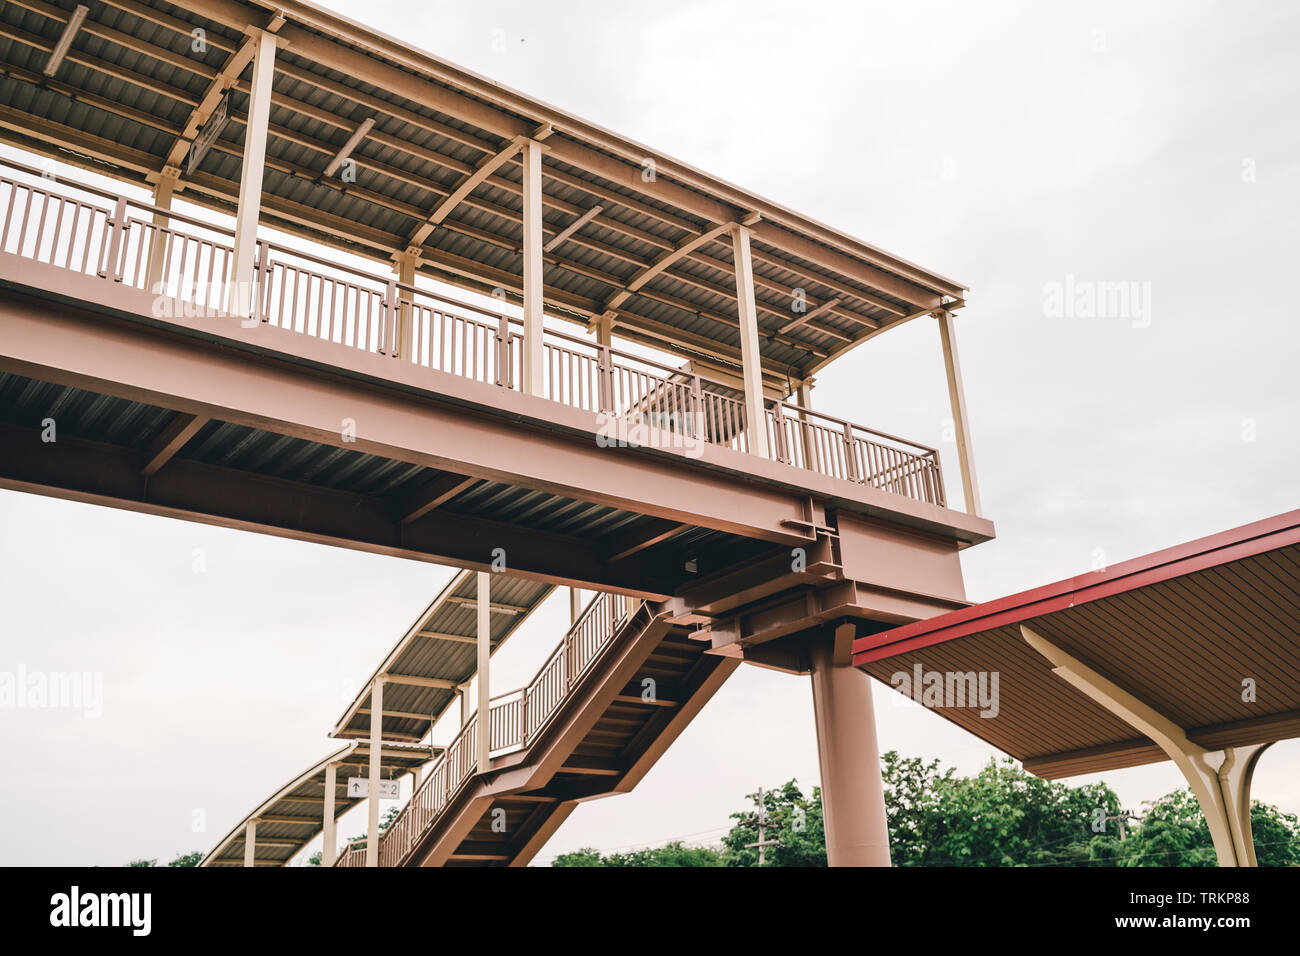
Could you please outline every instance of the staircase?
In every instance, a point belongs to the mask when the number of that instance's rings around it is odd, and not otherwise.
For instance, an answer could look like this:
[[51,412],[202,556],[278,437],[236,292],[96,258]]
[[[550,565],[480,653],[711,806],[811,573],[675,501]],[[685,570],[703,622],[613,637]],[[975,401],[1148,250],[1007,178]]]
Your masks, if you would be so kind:
[[[738,660],[704,653],[709,643],[692,640],[687,630],[672,624],[664,608],[602,593],[593,600],[528,686],[494,699],[488,711],[492,753],[488,772],[476,773],[478,714],[471,717],[380,840],[379,866],[516,866],[528,864],[579,802],[631,790],[739,664]],[[352,846],[336,865],[361,866],[365,852]]]

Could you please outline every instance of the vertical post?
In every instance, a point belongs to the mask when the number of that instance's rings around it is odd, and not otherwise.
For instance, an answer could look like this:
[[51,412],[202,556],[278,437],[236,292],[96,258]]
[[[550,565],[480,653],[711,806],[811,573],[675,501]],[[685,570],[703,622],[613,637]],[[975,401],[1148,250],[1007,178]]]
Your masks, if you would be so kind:
[[835,639],[828,635],[811,642],[812,688],[819,758],[828,866],[890,866],[890,854],[887,823],[869,676],[848,664],[835,665]]
[[497,365],[496,384],[506,388],[512,388],[512,374],[510,358],[510,330],[509,317],[503,313],[499,318],[496,336],[497,346]]
[[470,714],[469,707],[468,684],[458,686],[456,691],[460,704],[460,726],[462,730],[468,722]]
[[524,140],[522,151],[523,199],[523,318],[524,329],[523,392],[537,396],[544,396],[543,298],[543,235],[541,163],[542,145],[534,140]]
[[489,673],[491,648],[490,633],[490,572],[477,572],[477,606],[478,710],[476,738],[477,752],[477,773],[486,773],[489,768],[490,738],[490,688]]
[[229,291],[227,297],[227,312],[246,318],[252,310],[252,290],[255,248],[262,190],[276,42],[274,34],[259,30],[254,60],[236,222]]
[[245,832],[244,863],[245,867],[255,867],[257,819],[247,821]]
[[613,372],[611,348],[612,344],[612,316],[602,315],[592,319],[588,326],[588,331],[595,333],[597,345],[597,385],[599,412],[614,414],[613,383]]
[[581,593],[579,589],[570,587],[570,612],[571,626],[576,624],[582,610],[581,597]]
[[800,428],[804,467],[811,470],[818,471],[819,467],[817,460],[815,435],[809,423],[807,412],[812,410],[811,401],[811,393],[813,386],[813,380],[809,379],[802,382],[797,389],[797,402],[800,407],[799,417],[801,422]]
[[169,214],[180,171],[178,167],[168,166],[163,170],[155,187],[152,204],[156,210],[153,214],[149,256],[145,287],[155,295],[161,294],[163,288],[162,272],[169,241],[166,231],[170,224]]
[[750,452],[765,458],[770,457],[767,435],[762,386],[762,374],[750,244],[750,230],[745,225],[736,225],[732,230],[737,299],[741,344],[745,403]]
[[[409,361],[412,359],[413,337],[412,305],[411,301],[413,294],[410,290],[398,290],[399,305],[398,311],[396,349],[393,356]],[[416,266],[419,259],[418,251],[409,250],[398,255],[395,266],[398,282],[405,286],[413,286]]]
[[332,762],[326,765],[323,818],[323,833],[322,866],[333,867],[337,857],[336,805],[337,765]]
[[368,776],[368,822],[365,866],[370,867],[378,867],[379,839],[379,785],[381,772],[383,695],[384,680],[382,676],[375,678],[371,690],[371,706],[369,735],[370,745]]
[[113,281],[122,281],[121,264],[121,253],[124,243],[127,226],[126,217],[126,198],[119,197],[116,201],[112,217],[107,223],[109,234],[106,248],[104,266],[99,273],[100,277],[106,277]]
[[978,516],[981,510],[976,477],[972,458],[969,425],[951,311],[939,310],[935,314],[938,319],[960,468],[962,478],[965,507],[968,514]]

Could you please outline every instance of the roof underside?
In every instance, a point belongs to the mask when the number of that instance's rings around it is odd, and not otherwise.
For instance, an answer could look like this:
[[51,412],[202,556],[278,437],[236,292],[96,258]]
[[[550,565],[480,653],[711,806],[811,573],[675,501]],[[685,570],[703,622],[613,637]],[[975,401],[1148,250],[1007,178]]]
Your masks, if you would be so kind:
[[[1022,624],[1182,727],[1192,741],[1211,750],[1300,736],[1300,554],[1300,513],[1294,512],[1132,561],[1110,569],[856,640],[855,664],[888,685],[899,671],[999,673],[998,715],[981,718],[979,706],[938,708],[936,712],[1018,759],[1040,776],[1059,777],[1124,767],[1167,759],[1157,745],[1052,672],[1051,665],[1021,638]],[[1242,700],[1245,680],[1255,681],[1255,700]]]
[[[419,617],[375,672],[457,684],[467,683],[477,670],[477,589],[475,572],[459,571]],[[422,739],[456,698],[455,687],[434,687],[392,680],[385,682],[383,697],[385,715],[382,727],[384,739]],[[553,591],[553,585],[494,573],[491,579],[490,637],[494,653],[530,614]],[[372,677],[337,724],[334,734],[341,737],[366,737],[369,733]]]
[[[740,352],[730,233],[696,244],[710,230],[754,216],[753,255],[763,358],[771,374],[804,376],[883,329],[945,304],[960,307],[965,287],[542,104],[304,3],[274,4],[286,12],[276,64],[264,186],[263,219],[278,227],[386,262],[416,241],[424,274],[481,291],[520,289],[522,204],[518,152],[481,180],[433,230],[421,229],[448,194],[517,138],[551,125],[543,161],[544,243],[599,205],[600,211],[547,253],[544,280],[548,312],[583,322],[606,312],[610,298],[636,288],[614,311],[618,335],[675,352],[735,364]],[[243,29],[272,23],[271,7],[231,0],[192,0],[179,7],[156,0],[89,0],[90,12],[52,80],[41,74],[77,0],[11,0],[0,7],[0,136],[15,144],[136,182],[154,183],[170,158],[175,163],[210,108],[199,105],[247,41]],[[182,175],[183,198],[228,210],[237,199],[251,68],[234,71],[230,121],[192,175]],[[354,183],[322,172],[359,126],[370,118],[375,125],[351,154],[357,165]],[[667,256],[672,261],[641,284],[641,274]],[[194,28],[202,28],[206,42],[196,51]]]
[[[255,865],[284,866],[322,830],[327,765],[336,763],[335,802],[336,819],[365,798],[348,798],[347,781],[350,776],[368,776],[369,745],[361,742],[349,742],[346,746],[317,763],[283,787],[235,826],[201,862],[202,866],[244,866],[245,835],[247,822],[257,821],[255,840]],[[429,762],[436,755],[431,748],[385,742],[381,750],[381,778],[394,778],[411,772]]]

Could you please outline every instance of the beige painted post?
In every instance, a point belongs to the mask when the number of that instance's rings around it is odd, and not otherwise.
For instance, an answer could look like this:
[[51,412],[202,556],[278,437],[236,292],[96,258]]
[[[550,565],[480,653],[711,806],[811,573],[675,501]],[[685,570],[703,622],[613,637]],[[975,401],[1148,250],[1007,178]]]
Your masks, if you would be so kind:
[[[406,297],[412,294],[399,288],[398,296],[400,304],[398,310],[396,342],[396,357],[409,361],[411,356],[413,334],[412,321],[412,308]],[[399,283],[410,286],[414,285],[415,271],[419,258],[418,251],[407,250],[396,257],[395,269]]]
[[582,611],[582,604],[581,593],[578,588],[570,588],[570,619],[571,626],[576,623]]
[[[800,411],[798,416],[801,422],[800,432],[803,455],[804,468],[817,471],[818,465],[816,458],[816,446],[813,430],[808,423],[808,416],[804,411]],[[811,397],[814,380],[808,379],[800,383],[797,389],[797,403],[801,409],[812,410]]]
[[337,783],[337,764],[332,762],[326,765],[323,817],[322,867],[330,867],[334,865],[337,855],[336,789]]
[[971,447],[970,432],[954,329],[952,312],[940,309],[936,314],[939,324],[948,387],[963,488],[965,507],[968,514],[979,516],[981,509]]
[[276,41],[274,34],[260,30],[253,62],[253,71],[248,111],[231,268],[230,286],[227,298],[227,312],[242,317],[250,316],[253,308],[253,279],[271,97]]
[[163,171],[154,189],[152,204],[158,210],[153,214],[152,221],[153,228],[150,235],[149,263],[145,285],[155,296],[163,291],[162,272],[169,242],[167,236],[162,232],[170,226],[170,218],[166,213],[170,211],[180,171],[177,167],[167,166]]
[[489,673],[491,646],[490,635],[490,572],[477,572],[477,637],[478,679],[477,741],[477,773],[486,773],[489,768],[490,738],[490,686]]
[[543,297],[543,224],[541,168],[542,144],[528,138],[523,142],[521,155],[523,184],[523,321],[524,330],[523,391],[531,395],[544,396]]
[[244,861],[244,867],[255,867],[257,819],[247,821],[245,832]]
[[378,867],[379,835],[378,829],[379,819],[379,783],[381,771],[383,704],[384,677],[377,677],[374,681],[371,690],[371,706],[369,736],[370,744],[368,775],[368,818],[365,866],[370,867]]
[[770,457],[768,445],[762,385],[762,372],[752,268],[750,229],[738,223],[732,230],[738,312],[742,357],[744,391],[749,452],[765,458]]

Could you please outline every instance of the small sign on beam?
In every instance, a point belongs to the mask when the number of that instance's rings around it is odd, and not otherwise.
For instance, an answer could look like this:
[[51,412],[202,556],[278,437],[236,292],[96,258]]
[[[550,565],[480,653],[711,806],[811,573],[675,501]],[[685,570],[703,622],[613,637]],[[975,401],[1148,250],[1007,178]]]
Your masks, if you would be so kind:
[[[358,799],[369,797],[369,777],[349,777],[347,783],[347,794],[349,798]],[[379,784],[379,799],[399,799],[399,782],[395,780],[388,780],[380,779]]]
[[192,174],[226,126],[230,118],[229,92],[227,91],[202,127],[189,149],[186,159],[186,175]]

